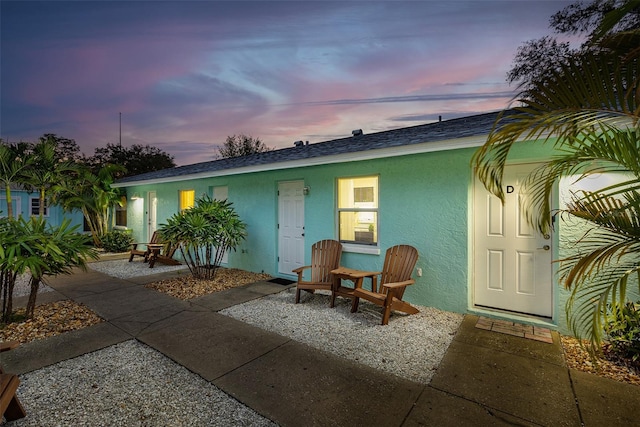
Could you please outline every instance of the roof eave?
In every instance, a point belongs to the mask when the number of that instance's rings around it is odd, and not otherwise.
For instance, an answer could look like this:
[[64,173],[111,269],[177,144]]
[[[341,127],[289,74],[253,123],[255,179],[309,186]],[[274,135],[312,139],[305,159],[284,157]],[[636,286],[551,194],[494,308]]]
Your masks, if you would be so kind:
[[158,184],[224,176],[298,168],[314,166],[384,158],[458,149],[479,147],[486,142],[487,134],[475,136],[406,145],[361,151],[345,154],[321,156],[308,159],[301,159],[229,169],[197,173],[180,176],[176,176],[112,184],[111,186],[117,188],[124,188],[136,186]]

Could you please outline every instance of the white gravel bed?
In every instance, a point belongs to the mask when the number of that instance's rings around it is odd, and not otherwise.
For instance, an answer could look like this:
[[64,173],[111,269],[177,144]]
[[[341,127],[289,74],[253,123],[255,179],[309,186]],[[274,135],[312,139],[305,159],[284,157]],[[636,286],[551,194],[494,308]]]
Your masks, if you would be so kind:
[[142,257],[134,260],[128,263],[128,259],[94,262],[88,264],[88,267],[93,270],[107,274],[113,277],[123,279],[169,272],[187,269],[186,265],[180,265],[176,266],[166,265],[160,263],[156,263],[153,268],[149,268],[149,264],[142,261]]
[[463,318],[461,314],[442,311],[435,308],[416,306],[421,312],[415,315],[393,314],[388,325],[381,326],[381,308],[361,299],[358,313],[350,313],[351,300],[337,298],[335,308],[329,308],[329,294],[321,291],[312,295],[305,292],[301,293],[301,303],[295,304],[295,288],[225,309],[220,313],[334,354],[407,379],[425,384],[429,383]]
[[[23,274],[18,276],[17,276],[15,285],[14,289],[13,298],[28,295],[30,294],[30,280],[31,276],[28,274]],[[53,289],[45,284],[46,283],[41,282],[39,286],[38,293],[41,293],[53,291]]]
[[12,426],[275,426],[275,424],[226,394],[212,384],[144,344],[132,340],[22,375],[18,395],[27,413],[27,417],[8,424]]
[[[156,263],[153,268],[149,268],[147,263],[142,262],[141,257],[131,262],[126,259],[122,259],[107,261],[100,261],[88,263],[87,265],[89,269],[104,273],[113,277],[124,279],[182,270],[188,268],[184,265],[173,266]],[[17,277],[16,284],[14,290],[14,297],[29,295],[30,291],[30,287],[29,283],[30,275],[24,274]],[[49,292],[54,289],[41,282],[39,289],[39,293]]]

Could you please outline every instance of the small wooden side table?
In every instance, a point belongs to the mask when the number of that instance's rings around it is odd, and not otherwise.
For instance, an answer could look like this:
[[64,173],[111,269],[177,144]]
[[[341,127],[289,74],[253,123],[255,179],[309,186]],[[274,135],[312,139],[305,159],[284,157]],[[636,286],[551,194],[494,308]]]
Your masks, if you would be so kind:
[[[332,294],[330,307],[334,308],[336,296],[348,297],[353,299],[354,297],[353,293],[355,288],[362,287],[364,278],[368,277],[371,278],[371,283],[372,291],[376,293],[377,285],[377,277],[381,272],[356,270],[345,267],[340,267],[331,271],[336,279],[332,289]],[[348,280],[354,282],[354,288],[341,286],[341,280]],[[355,312],[352,307],[351,312]]]

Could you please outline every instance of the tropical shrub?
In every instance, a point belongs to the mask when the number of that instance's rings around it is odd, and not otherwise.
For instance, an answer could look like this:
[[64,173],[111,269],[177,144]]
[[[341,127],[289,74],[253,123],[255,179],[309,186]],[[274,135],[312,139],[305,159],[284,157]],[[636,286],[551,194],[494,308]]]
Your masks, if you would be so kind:
[[125,252],[129,250],[133,242],[133,238],[129,232],[122,231],[118,230],[112,230],[107,233],[101,237],[102,247],[105,251],[110,252],[118,253],[119,252]]
[[189,209],[176,214],[167,220],[167,224],[161,224],[158,230],[160,236],[163,241],[179,244],[180,251],[193,276],[200,279],[213,279],[226,251],[235,249],[246,236],[246,225],[239,217],[233,208],[231,202],[215,200],[205,195],[195,201],[195,206]]
[[11,219],[0,221],[0,271],[2,306],[2,322],[10,321],[12,310],[12,300],[16,277],[21,274],[27,273],[31,274],[30,285],[30,293],[26,309],[26,317],[30,319],[33,315],[40,283],[45,276],[64,274],[71,274],[73,267],[86,268],[86,259],[91,258],[95,259],[98,255],[94,248],[87,244],[91,237],[77,232],[79,226],[70,227],[70,220],[65,219],[59,227],[52,227],[42,218],[36,217],[26,220],[21,217],[15,220]]
[[[529,223],[546,235],[554,226],[553,218],[578,218],[585,221],[587,229],[573,244],[573,253],[560,260],[559,279],[570,294],[565,307],[567,323],[576,337],[589,339],[592,355],[598,351],[602,342],[608,303],[623,305],[627,302],[627,289],[640,291],[640,89],[640,29],[610,33],[617,23],[638,6],[638,0],[632,0],[610,10],[591,41],[593,48],[576,57],[568,58],[566,63],[518,95],[518,106],[500,115],[485,145],[476,152],[472,162],[478,177],[489,191],[504,200],[503,172],[512,147],[519,142],[539,140],[554,148],[555,156],[529,175],[524,183],[530,196],[529,204],[523,207]],[[557,183],[568,176],[576,182],[602,174],[621,174],[626,177],[622,182],[592,191],[577,191],[572,193],[565,209],[554,211],[551,202]]]
[[617,353],[626,358],[630,358],[635,361],[640,359],[640,302],[634,303],[629,301],[624,306],[613,306],[610,313],[605,327],[605,331],[612,349]]

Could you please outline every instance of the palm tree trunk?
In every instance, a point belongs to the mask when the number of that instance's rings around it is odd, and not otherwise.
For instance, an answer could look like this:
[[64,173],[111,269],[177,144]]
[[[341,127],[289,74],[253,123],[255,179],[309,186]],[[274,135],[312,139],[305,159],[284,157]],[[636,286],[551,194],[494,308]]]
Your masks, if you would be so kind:
[[25,314],[27,319],[31,319],[33,316],[36,303],[37,296],[41,279],[32,276],[30,280],[30,292],[26,308],[26,312]]
[[12,202],[10,185],[7,184],[5,188],[6,197],[7,205],[7,217],[12,219],[14,218],[13,213],[13,206]]
[[11,316],[13,308],[12,303],[13,293],[17,274],[11,271],[2,271],[0,274],[0,287],[2,295],[2,316],[1,318],[2,322],[6,323],[10,321]]
[[41,219],[43,218],[45,210],[45,191],[44,187],[41,187],[39,193],[39,215]]

